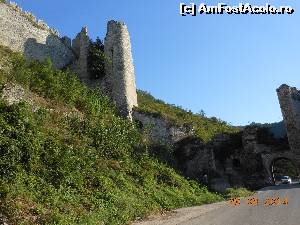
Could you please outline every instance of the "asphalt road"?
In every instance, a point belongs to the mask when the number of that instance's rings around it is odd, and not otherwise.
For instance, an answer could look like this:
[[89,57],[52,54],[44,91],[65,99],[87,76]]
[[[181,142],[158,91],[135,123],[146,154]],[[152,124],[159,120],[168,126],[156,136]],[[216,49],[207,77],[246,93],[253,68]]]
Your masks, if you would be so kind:
[[[229,201],[227,202],[220,203],[176,210],[174,213],[163,217],[141,222],[135,224],[142,225],[300,225],[300,184],[294,184],[290,185],[279,185],[265,188],[257,192],[253,197],[258,200],[258,204],[255,206],[256,201],[252,201],[252,205],[247,205],[248,198],[240,199],[240,204],[235,206],[231,206]],[[278,201],[278,197],[280,198],[280,202]],[[281,200],[284,200],[285,205]],[[275,198],[275,203],[273,200]]]

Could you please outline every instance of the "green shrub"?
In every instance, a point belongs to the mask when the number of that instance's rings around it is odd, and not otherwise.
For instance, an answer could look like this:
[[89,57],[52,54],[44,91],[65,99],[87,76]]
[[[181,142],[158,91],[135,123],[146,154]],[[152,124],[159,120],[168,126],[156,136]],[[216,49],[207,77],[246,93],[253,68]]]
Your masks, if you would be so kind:
[[105,55],[104,50],[104,45],[102,41],[98,38],[97,38],[95,42],[91,41],[90,42],[89,52],[88,57],[88,65],[89,73],[92,78],[96,79],[100,78],[104,76],[106,72],[105,69],[105,64],[109,62],[108,57]]
[[73,106],[86,113],[93,116],[102,116],[108,114],[114,114],[114,110],[111,106],[108,98],[103,96],[99,91],[93,91],[82,85],[75,75],[67,70],[65,71],[54,69],[50,60],[45,61],[43,64],[36,61],[27,61],[22,56],[15,54],[12,61],[12,73],[8,74],[8,78],[10,82],[16,82],[22,84],[22,86],[34,92],[47,99],[69,105],[69,106]]
[[228,188],[226,189],[224,194],[226,198],[242,197],[246,197],[250,196],[254,194],[254,192],[247,190],[249,189],[243,188]]

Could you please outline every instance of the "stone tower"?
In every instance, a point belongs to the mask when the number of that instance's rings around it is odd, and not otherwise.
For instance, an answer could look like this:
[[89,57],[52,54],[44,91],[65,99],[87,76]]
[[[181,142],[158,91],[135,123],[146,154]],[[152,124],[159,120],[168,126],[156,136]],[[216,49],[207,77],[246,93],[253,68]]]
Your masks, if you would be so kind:
[[112,99],[116,104],[121,115],[130,119],[132,119],[132,108],[138,105],[137,101],[137,97],[135,79],[134,68],[131,49],[131,45],[130,36],[127,27],[124,23],[115,21],[109,21],[107,27],[107,32],[104,43],[105,53],[109,58],[109,61],[106,65],[106,72],[105,81],[109,94]]
[[72,42],[72,47],[77,57],[77,59],[74,64],[73,66],[80,79],[83,83],[88,84],[90,79],[88,71],[88,55],[90,43],[90,38],[89,40],[88,34],[87,27],[83,27],[81,31]]
[[300,156],[300,93],[296,88],[283,84],[277,90],[277,92],[283,116],[284,121],[286,128],[289,141],[289,144],[292,150]]

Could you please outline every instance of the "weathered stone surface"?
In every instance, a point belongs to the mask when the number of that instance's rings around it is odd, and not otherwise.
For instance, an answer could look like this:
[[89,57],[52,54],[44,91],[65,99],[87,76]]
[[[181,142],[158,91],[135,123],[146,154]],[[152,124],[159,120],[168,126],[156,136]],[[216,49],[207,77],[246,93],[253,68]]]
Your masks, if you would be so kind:
[[289,142],[291,148],[296,154],[300,155],[300,92],[294,87],[289,87],[288,85],[282,84],[277,90],[277,92],[281,108],[282,113],[284,120],[288,136]]
[[152,142],[162,144],[173,144],[185,138],[193,135],[194,134],[193,127],[190,125],[177,126],[165,119],[164,118],[155,116],[150,114],[139,112],[135,110],[133,110],[133,119],[139,123],[141,125],[143,130],[148,134]]
[[5,84],[0,95],[0,96],[3,100],[7,102],[8,105],[11,105],[16,104],[21,102],[25,102],[29,104],[34,112],[41,108],[40,107],[35,100],[35,98],[36,96],[32,93],[28,91],[27,91],[21,86],[17,84],[12,83],[9,83]]
[[72,51],[69,47],[64,44],[60,37],[54,34],[48,27],[44,27],[40,26],[37,22],[33,21],[24,13],[19,9],[3,3],[0,3],[0,45],[8,47],[14,51],[23,52],[28,59],[33,59],[44,60],[48,57],[52,59],[54,65],[59,68],[63,68],[64,67],[74,60],[74,55]]
[[71,49],[72,47],[72,42],[71,38],[70,38],[66,36],[65,36],[61,39],[64,44],[65,45],[69,48]]
[[24,89],[20,85],[12,84],[6,84],[3,89],[2,92],[1,98],[5,100],[10,105],[17,103],[26,99],[26,93]]
[[77,57],[77,59],[75,63],[74,64],[74,69],[83,83],[87,83],[90,79],[90,77],[88,71],[88,55],[90,43],[90,38],[89,40],[88,34],[87,27],[83,27],[81,31],[72,42],[72,47]]
[[212,189],[218,192],[222,192],[221,193],[225,191],[226,189],[231,187],[231,186],[227,178],[214,178],[213,180],[212,178],[210,185],[211,189]]
[[106,77],[105,77],[108,90],[110,93],[111,98],[115,101],[121,115],[132,119],[132,110],[134,106],[138,106],[136,88],[134,70],[133,60],[132,56],[131,47],[130,36],[127,27],[124,23],[115,21],[109,21],[107,27],[107,32],[104,43],[106,55],[110,58],[110,62],[106,64]]
[[183,139],[175,144],[175,156],[178,162],[178,166],[182,172],[184,174],[189,177],[200,181],[201,182],[206,183],[209,181],[205,179],[211,176],[211,171],[215,171],[216,169],[214,152],[210,145],[205,144],[201,139],[194,137],[188,137]]

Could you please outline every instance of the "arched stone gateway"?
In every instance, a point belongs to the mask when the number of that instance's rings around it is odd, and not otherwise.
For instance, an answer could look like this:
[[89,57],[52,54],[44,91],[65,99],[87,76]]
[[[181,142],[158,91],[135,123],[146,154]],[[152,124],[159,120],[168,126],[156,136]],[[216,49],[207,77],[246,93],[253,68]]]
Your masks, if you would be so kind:
[[[295,159],[294,155],[291,151],[287,151],[279,154],[271,154],[265,155],[263,156],[263,160],[264,166],[267,172],[268,176],[269,179],[272,180],[273,183],[275,183],[275,178],[274,163],[275,165],[276,161],[283,160],[290,162],[295,170],[296,177],[299,173],[299,168]],[[283,175],[290,175],[288,174],[280,174]]]
[[286,137],[280,138],[276,138],[270,133],[268,129],[258,126],[247,126],[241,132],[234,134],[223,134],[216,137],[209,143],[205,143],[199,139],[195,138],[187,138],[179,142],[176,146],[175,155],[180,168],[185,176],[190,177],[204,183],[204,176],[207,175],[208,185],[215,190],[222,191],[226,188],[231,187],[247,187],[252,189],[256,189],[275,184],[271,167],[274,162],[280,159],[286,159],[293,163],[298,173],[300,167],[297,159],[297,155],[290,148]]
[[180,143],[175,150],[178,163],[184,175],[197,179],[201,181],[203,176],[208,175],[207,179],[210,187],[216,190],[224,190],[227,186],[236,187],[243,186],[255,189],[274,184],[274,171],[272,171],[272,166],[277,160],[284,159],[292,163],[297,175],[300,173],[300,91],[287,85],[282,85],[277,91],[284,121],[276,124],[276,127],[250,126],[245,127],[242,131],[237,134],[222,134],[217,136],[210,142],[205,144],[200,140],[190,139]]

